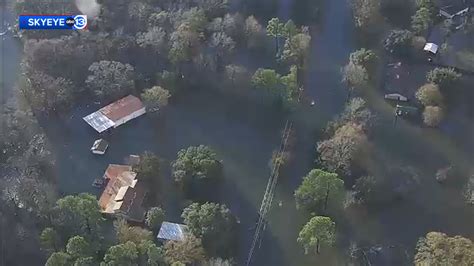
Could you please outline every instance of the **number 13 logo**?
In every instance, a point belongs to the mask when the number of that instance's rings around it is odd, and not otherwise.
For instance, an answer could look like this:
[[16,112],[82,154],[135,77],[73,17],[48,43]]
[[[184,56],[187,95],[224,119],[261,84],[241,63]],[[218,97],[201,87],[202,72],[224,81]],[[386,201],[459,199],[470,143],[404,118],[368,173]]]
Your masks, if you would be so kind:
[[74,29],[78,30],[85,29],[87,25],[87,16],[85,15],[78,15],[74,17],[75,24],[74,25]]

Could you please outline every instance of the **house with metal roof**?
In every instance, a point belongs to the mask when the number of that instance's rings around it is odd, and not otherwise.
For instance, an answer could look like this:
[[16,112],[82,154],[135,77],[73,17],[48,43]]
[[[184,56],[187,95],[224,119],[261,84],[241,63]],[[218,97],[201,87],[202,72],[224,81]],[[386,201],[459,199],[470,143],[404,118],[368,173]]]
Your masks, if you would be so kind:
[[137,179],[137,173],[133,172],[131,166],[127,165],[120,165],[110,164],[104,174],[104,179],[106,180],[107,184],[99,199],[99,205],[102,213],[117,217],[121,217],[129,221],[142,222],[145,216],[145,210],[142,205],[147,190],[143,183]]
[[188,232],[188,228],[186,225],[168,222],[163,222],[161,226],[158,234],[157,237],[159,240],[170,241],[168,240],[177,241],[182,241],[185,239],[186,235]]
[[83,118],[87,123],[99,133],[101,133],[111,128],[115,128],[123,124],[146,113],[146,109],[145,106],[140,99],[132,95],[129,95],[121,99],[102,108],[95,112],[84,117]]
[[472,10],[474,6],[474,1],[470,0],[437,0],[436,3],[439,9],[439,14],[443,17],[447,19],[454,19],[455,17],[464,16],[470,13]]

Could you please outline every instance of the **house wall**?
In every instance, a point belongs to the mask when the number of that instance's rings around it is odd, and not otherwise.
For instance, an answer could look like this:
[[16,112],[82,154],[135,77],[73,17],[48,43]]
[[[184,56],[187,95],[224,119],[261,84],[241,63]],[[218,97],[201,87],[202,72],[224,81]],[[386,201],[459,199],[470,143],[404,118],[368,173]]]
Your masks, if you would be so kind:
[[123,124],[146,113],[146,111],[145,107],[141,109],[136,111],[136,112],[129,114],[129,115],[122,118],[116,121],[114,121],[115,123],[114,128],[115,128]]

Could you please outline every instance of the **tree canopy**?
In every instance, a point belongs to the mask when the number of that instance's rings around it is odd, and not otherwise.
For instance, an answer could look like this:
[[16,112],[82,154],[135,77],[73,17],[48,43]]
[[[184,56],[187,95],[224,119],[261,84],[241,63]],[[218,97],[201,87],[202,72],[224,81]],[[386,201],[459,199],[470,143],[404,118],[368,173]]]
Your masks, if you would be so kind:
[[315,216],[303,227],[298,236],[297,241],[304,247],[306,255],[311,251],[318,253],[320,252],[320,246],[331,246],[335,244],[336,238],[336,230],[335,223],[329,217],[321,216]]
[[427,77],[427,81],[435,84],[439,85],[442,90],[446,90],[451,89],[452,86],[461,78],[461,74],[452,68],[436,68],[428,72]]
[[391,31],[390,32],[387,38],[385,39],[384,44],[384,48],[390,53],[395,55],[402,56],[407,55],[410,51],[412,43],[413,34],[410,31],[406,30],[400,30],[396,29]]
[[60,199],[57,202],[58,220],[55,224],[65,230],[67,234],[74,235],[78,234],[81,235],[85,233],[86,235],[97,234],[103,221],[99,206],[96,197],[90,194],[84,193],[77,195],[70,195]]
[[90,74],[85,81],[86,85],[99,97],[104,98],[117,98],[122,97],[131,92],[134,88],[135,71],[133,66],[114,61],[107,61],[94,62],[89,68]]
[[424,111],[423,114],[423,120],[426,125],[430,127],[437,127],[441,122],[443,120],[444,114],[443,108],[442,108],[438,106],[426,106]]
[[165,218],[165,212],[162,208],[158,207],[151,207],[147,212],[145,222],[148,227],[153,231],[156,232],[160,229],[161,225]]
[[202,246],[200,239],[192,235],[187,235],[183,241],[169,241],[165,244],[164,248],[164,252],[166,259],[168,263],[174,265],[174,263],[181,263],[184,265],[198,262],[202,262],[205,258],[205,252]]
[[416,98],[425,106],[442,106],[443,104],[444,98],[439,89],[438,85],[432,83],[428,83],[420,87],[416,93]]
[[351,53],[349,58],[349,62],[355,65],[363,66],[367,71],[372,72],[375,68],[378,57],[372,50],[371,50],[363,48],[360,49],[355,51]]
[[103,265],[110,266],[116,266],[133,265],[137,264],[138,255],[139,256],[136,243],[131,242],[127,242],[125,243],[116,245],[109,248],[104,256],[104,260]]
[[153,153],[149,152],[145,152],[140,156],[140,160],[137,165],[133,165],[133,171],[136,172],[140,179],[150,183],[156,183],[160,176],[161,165],[160,164],[160,158]]
[[122,219],[121,219],[114,221],[114,225],[117,238],[118,242],[124,244],[128,242],[130,242],[134,243],[138,245],[141,241],[146,240],[152,240],[153,238],[153,233],[150,231],[146,229],[136,226],[132,226],[128,225],[126,221]]
[[471,240],[468,239],[461,236],[457,236],[451,237],[443,233],[437,232],[429,232],[426,236],[419,239],[416,249],[416,254],[414,259],[414,263],[416,266],[431,265],[435,266],[448,265],[474,265],[474,245]]
[[296,203],[298,208],[304,208],[311,211],[314,210],[319,210],[326,211],[328,205],[335,207],[341,207],[344,196],[344,181],[339,178],[337,174],[328,172],[318,169],[312,169],[303,179],[302,183],[295,192]]
[[221,168],[221,164],[217,159],[217,154],[208,146],[201,145],[199,146],[191,146],[185,149],[180,150],[177,155],[177,159],[172,164],[173,174],[175,181],[180,182],[188,182],[194,179],[202,179],[215,178],[219,176]]
[[350,174],[352,164],[356,156],[360,156],[360,152],[362,152],[364,147],[366,147],[368,143],[367,137],[364,132],[362,126],[352,122],[349,122],[336,130],[333,137],[330,139],[319,142],[317,149],[320,155],[320,159],[322,163],[328,170],[342,173],[343,174]]
[[228,248],[232,246],[235,240],[236,219],[234,216],[226,206],[215,203],[208,203],[202,204],[194,203],[184,209],[182,215],[184,222],[188,227],[191,233],[195,236],[202,239],[204,247],[209,254],[214,255],[218,255],[221,257],[227,257],[233,252]]

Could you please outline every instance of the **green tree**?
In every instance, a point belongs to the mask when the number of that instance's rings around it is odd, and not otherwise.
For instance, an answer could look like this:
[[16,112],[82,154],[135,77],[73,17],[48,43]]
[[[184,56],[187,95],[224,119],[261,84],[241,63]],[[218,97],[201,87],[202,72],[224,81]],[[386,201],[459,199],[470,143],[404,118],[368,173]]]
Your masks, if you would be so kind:
[[285,42],[284,48],[282,54],[282,58],[283,60],[292,64],[296,64],[300,70],[301,69],[304,68],[308,57],[310,52],[311,36],[307,33],[299,33],[292,36],[292,38],[288,38]]
[[471,240],[468,239],[461,236],[450,237],[443,233],[437,232],[430,232],[424,237],[420,238],[417,244],[414,262],[415,266],[419,266],[430,265],[434,266],[451,265],[474,265],[474,245]]
[[39,111],[50,112],[58,111],[66,109],[73,104],[74,94],[74,86],[71,80],[60,77],[56,78],[41,72],[34,72],[33,74],[29,74],[26,79],[28,85],[20,87],[23,95],[26,99],[33,110]]
[[183,12],[182,16],[177,20],[177,23],[180,23],[181,25],[185,24],[189,26],[192,31],[198,32],[202,32],[205,28],[208,19],[207,18],[204,10],[200,7],[194,7],[190,9]]
[[200,34],[189,25],[183,22],[171,35],[170,40],[170,45],[169,58],[173,64],[176,64],[178,68],[178,72],[180,72],[179,68],[179,64],[183,62],[187,62],[191,60],[194,55],[195,48],[199,45],[200,39]]
[[431,12],[435,12],[436,8],[436,6],[434,2],[434,0],[416,0],[416,6],[418,9],[425,8],[429,9]]
[[152,88],[148,89],[145,90],[141,95],[142,100],[143,100],[148,112],[154,112],[166,107],[168,105],[168,101],[171,96],[170,92],[160,86],[153,86]]
[[263,90],[270,94],[276,94],[280,91],[281,85],[281,77],[275,70],[271,69],[266,69],[258,68],[254,74],[251,79],[252,84],[255,88]]
[[336,119],[329,123],[326,131],[330,134],[334,134],[335,131],[342,126],[350,122],[360,125],[363,129],[367,130],[370,129],[375,119],[375,115],[369,110],[367,106],[366,101],[359,97],[355,97],[350,100],[346,105],[344,110],[340,116]]
[[329,205],[339,207],[341,206],[344,198],[344,181],[339,178],[337,174],[328,172],[318,169],[313,169],[304,177],[302,183],[295,192],[295,196],[297,208],[304,208],[308,210],[321,210],[325,213]]
[[67,253],[73,258],[83,258],[88,257],[92,255],[92,248],[90,244],[86,241],[86,239],[81,236],[75,236],[71,238],[70,238],[67,243],[66,248]]
[[186,149],[183,149],[178,152],[176,161],[172,163],[173,174],[175,181],[187,183],[195,179],[212,179],[218,177],[221,171],[221,163],[217,159],[217,154],[208,146],[201,145],[199,146],[191,146]]
[[460,79],[462,75],[452,68],[436,68],[428,72],[427,77],[427,81],[431,83],[437,84],[442,90],[446,90],[451,88]]
[[284,25],[283,32],[283,36],[288,39],[289,39],[293,38],[297,33],[298,35],[298,30],[294,22],[290,19]]
[[160,229],[161,225],[165,218],[165,212],[162,208],[158,207],[152,207],[147,211],[146,220],[145,219],[146,224],[149,228],[155,232],[156,232]]
[[57,202],[58,219],[57,224],[65,229],[67,233],[72,235],[85,233],[89,235],[97,234],[103,221],[99,206],[96,197],[92,194],[82,193],[78,195],[70,195],[60,199]]
[[156,245],[152,240],[145,240],[141,242],[137,245],[137,249],[139,254],[139,261],[140,261],[139,265],[157,266],[166,265],[165,263],[164,252],[162,248],[157,246]]
[[294,65],[290,67],[290,72],[285,76],[281,77],[281,82],[284,86],[286,92],[284,97],[287,102],[296,103],[298,100],[299,92],[297,67]]
[[356,157],[362,157],[362,154],[368,145],[367,137],[362,126],[352,122],[349,122],[342,126],[335,131],[334,136],[330,139],[319,142],[317,148],[320,155],[320,159],[322,163],[328,170],[340,173],[348,176],[351,172],[351,168]]
[[329,246],[334,245],[336,238],[336,232],[335,223],[329,217],[319,216],[315,216],[302,228],[296,241],[301,244],[304,248],[307,255],[310,251],[320,252],[320,245]]
[[444,101],[443,96],[440,91],[438,85],[432,83],[428,83],[420,87],[416,93],[416,98],[425,106],[442,106]]
[[412,43],[413,34],[410,31],[406,30],[392,30],[384,41],[384,46],[385,50],[392,54],[398,55],[399,56],[403,56],[408,54],[410,50]]
[[40,243],[43,249],[50,252],[56,251],[58,250],[59,240],[60,239],[58,234],[53,228],[49,227],[43,230],[40,235]]
[[420,34],[420,35],[424,33],[434,24],[433,15],[430,9],[426,8],[427,7],[423,7],[419,9],[418,9],[415,14],[412,18],[411,26],[413,30],[416,34]]
[[214,203],[208,203],[202,204],[194,203],[183,210],[182,217],[190,232],[195,236],[202,239],[204,247],[209,254],[214,255],[218,255],[222,257],[228,257],[232,251],[231,249],[232,245],[235,241],[236,218],[225,205],[221,205]]
[[137,33],[136,38],[136,42],[140,47],[145,48],[149,48],[154,52],[158,54],[163,54],[166,50],[166,46],[167,42],[166,37],[166,32],[160,27],[153,27],[151,28],[150,28],[146,31]]
[[138,252],[136,244],[132,242],[127,242],[125,243],[116,245],[109,248],[104,257],[104,262],[100,265],[111,266],[117,266],[136,265],[138,257]]
[[72,259],[69,254],[62,252],[53,252],[46,262],[45,266],[67,266],[71,265],[71,261]]
[[375,26],[379,22],[381,18],[380,11],[380,0],[355,0],[351,1],[353,9],[353,13],[355,24],[358,28],[367,29]]
[[122,97],[131,92],[134,88],[134,82],[135,74],[134,67],[128,64],[124,64],[120,62],[112,61],[100,61],[94,63],[89,67],[89,71],[92,72],[87,78],[85,82],[88,87],[99,97],[107,99],[108,98],[117,98]]
[[140,157],[138,164],[133,165],[132,170],[136,172],[138,177],[142,180],[146,182],[153,183],[160,178],[160,171],[161,167],[160,158],[153,153],[146,151]]
[[444,113],[443,108],[442,108],[438,106],[426,106],[424,111],[423,114],[423,120],[426,125],[430,127],[436,127],[440,124],[444,117]]
[[369,72],[373,74],[374,71],[376,66],[376,62],[378,58],[376,54],[371,50],[363,48],[360,49],[355,51],[350,54],[350,60],[349,60],[351,64],[362,66]]
[[202,246],[200,239],[192,235],[187,235],[183,241],[169,241],[165,244],[164,249],[165,258],[168,263],[174,265],[174,263],[191,264],[205,260],[205,252]]
[[281,21],[277,18],[273,18],[268,21],[268,22],[266,30],[267,31],[267,35],[272,37],[275,39],[276,55],[280,54],[279,53],[279,38],[283,36],[284,36],[285,30],[284,23],[280,22]]
[[353,89],[362,89],[368,85],[369,78],[367,70],[363,67],[364,66],[354,64],[350,62],[342,69],[342,77],[343,75],[342,81],[349,86],[349,97],[351,94]]
[[153,236],[152,232],[146,229],[136,226],[129,226],[125,220],[124,219],[120,219],[115,221],[114,222],[114,226],[117,238],[119,243],[125,244],[126,243],[131,242],[138,245],[141,241],[146,240],[152,240]]

